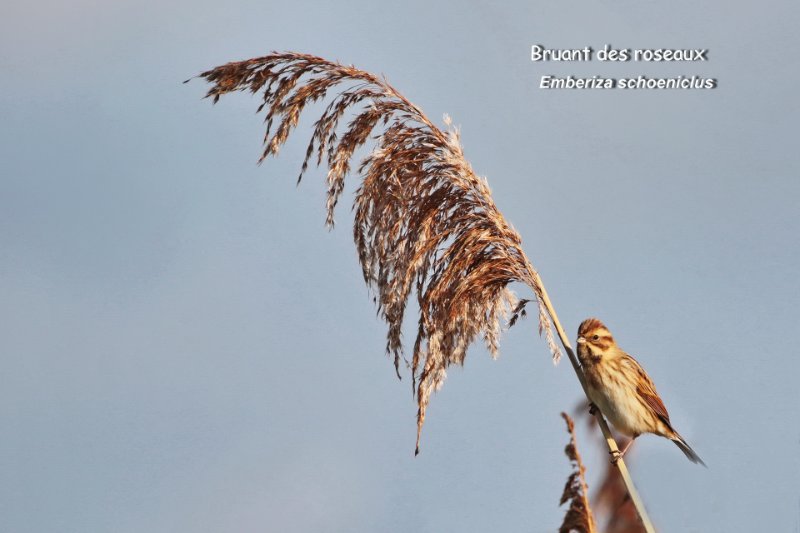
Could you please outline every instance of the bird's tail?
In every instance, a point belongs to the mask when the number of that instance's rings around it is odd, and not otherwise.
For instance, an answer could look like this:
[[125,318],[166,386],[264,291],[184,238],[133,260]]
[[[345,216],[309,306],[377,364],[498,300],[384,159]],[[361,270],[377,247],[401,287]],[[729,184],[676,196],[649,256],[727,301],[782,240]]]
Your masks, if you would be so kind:
[[676,431],[671,440],[676,444],[687,457],[691,461],[696,464],[700,464],[707,468],[707,466],[704,462],[680,435]]

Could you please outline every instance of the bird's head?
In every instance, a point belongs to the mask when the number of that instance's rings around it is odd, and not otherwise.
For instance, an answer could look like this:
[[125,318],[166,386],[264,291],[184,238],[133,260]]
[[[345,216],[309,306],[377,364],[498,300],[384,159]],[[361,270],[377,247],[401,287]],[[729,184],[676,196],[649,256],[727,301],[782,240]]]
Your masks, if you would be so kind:
[[602,322],[595,318],[590,318],[583,321],[579,327],[577,342],[577,352],[582,365],[595,364],[607,356],[614,353],[616,346],[615,342],[609,330]]

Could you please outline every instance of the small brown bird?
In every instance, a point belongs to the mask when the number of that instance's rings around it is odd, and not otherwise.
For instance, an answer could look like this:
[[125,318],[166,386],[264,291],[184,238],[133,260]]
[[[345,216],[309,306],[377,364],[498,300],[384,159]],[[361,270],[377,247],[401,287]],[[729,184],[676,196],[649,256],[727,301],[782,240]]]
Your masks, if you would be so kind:
[[636,360],[618,347],[606,326],[594,317],[581,322],[578,332],[577,345],[578,356],[586,378],[589,398],[593,405],[590,410],[598,409],[620,432],[632,438],[628,445],[612,459],[614,463],[623,456],[635,439],[643,433],[651,433],[671,439],[692,462],[707,466],[672,426],[669,415],[650,378]]

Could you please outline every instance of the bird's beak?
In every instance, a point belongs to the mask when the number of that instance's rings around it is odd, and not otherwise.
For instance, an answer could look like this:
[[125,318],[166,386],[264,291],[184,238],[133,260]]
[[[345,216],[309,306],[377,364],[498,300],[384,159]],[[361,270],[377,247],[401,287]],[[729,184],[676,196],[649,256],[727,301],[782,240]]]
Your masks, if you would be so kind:
[[582,336],[578,338],[577,341],[578,344],[584,344],[586,343],[586,339]]

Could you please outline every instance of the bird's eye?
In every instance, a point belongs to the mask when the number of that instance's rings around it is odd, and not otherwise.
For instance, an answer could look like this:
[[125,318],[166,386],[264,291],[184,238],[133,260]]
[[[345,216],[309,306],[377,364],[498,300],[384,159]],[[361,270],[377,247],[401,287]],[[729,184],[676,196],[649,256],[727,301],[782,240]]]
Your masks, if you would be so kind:
[[599,335],[595,334],[594,336],[593,334],[592,340],[596,341],[599,340]]

